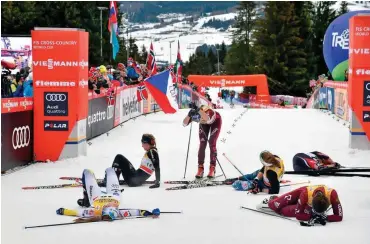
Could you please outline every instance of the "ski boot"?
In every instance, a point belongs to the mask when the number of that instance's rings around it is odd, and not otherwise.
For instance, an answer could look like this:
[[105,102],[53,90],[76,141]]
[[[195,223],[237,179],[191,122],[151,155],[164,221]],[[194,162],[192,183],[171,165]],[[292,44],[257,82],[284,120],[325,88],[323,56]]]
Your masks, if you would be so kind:
[[195,177],[197,179],[202,179],[204,174],[204,168],[203,164],[199,164],[198,167],[198,171]]
[[214,179],[215,177],[216,170],[216,166],[212,164],[210,166],[209,174],[207,176],[208,179]]
[[78,199],[77,204],[82,207],[90,207],[90,203],[86,192],[84,188],[83,196],[84,195],[83,199]]

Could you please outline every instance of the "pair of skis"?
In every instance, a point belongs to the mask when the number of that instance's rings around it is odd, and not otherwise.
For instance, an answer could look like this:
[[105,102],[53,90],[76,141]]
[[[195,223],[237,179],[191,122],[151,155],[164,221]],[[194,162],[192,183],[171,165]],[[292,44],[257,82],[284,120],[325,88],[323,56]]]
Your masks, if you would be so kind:
[[323,175],[327,176],[348,177],[365,177],[370,178],[370,174],[361,174],[366,172],[370,172],[370,168],[364,168],[350,168],[330,169],[326,169],[318,171],[312,171],[314,170],[306,171],[287,171],[283,174],[295,174],[299,175],[318,176]]

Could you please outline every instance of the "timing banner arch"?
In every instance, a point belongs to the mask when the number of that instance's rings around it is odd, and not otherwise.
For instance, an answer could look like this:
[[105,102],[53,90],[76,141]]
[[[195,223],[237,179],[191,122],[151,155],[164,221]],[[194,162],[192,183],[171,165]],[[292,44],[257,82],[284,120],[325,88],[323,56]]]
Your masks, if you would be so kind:
[[188,78],[189,82],[192,82],[196,85],[200,87],[235,87],[256,86],[257,88],[257,99],[261,102],[267,102],[268,104],[269,98],[269,91],[268,87],[267,76],[262,74],[258,74],[254,75],[228,75],[222,76],[200,75],[189,75]]

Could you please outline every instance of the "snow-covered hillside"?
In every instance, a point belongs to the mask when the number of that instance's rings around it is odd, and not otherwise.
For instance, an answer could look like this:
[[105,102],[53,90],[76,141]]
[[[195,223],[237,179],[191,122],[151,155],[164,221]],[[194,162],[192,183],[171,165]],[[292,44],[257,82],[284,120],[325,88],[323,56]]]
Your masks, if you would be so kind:
[[[206,14],[206,16],[191,20],[193,16],[189,16],[182,14],[170,13],[158,15],[157,18],[162,20],[162,24],[156,23],[151,23],[139,24],[131,23],[129,29],[129,36],[134,37],[139,48],[143,45],[148,49],[152,40],[157,61],[175,62],[177,54],[177,41],[180,41],[180,50],[183,61],[188,61],[189,57],[194,53],[197,47],[206,44],[210,45],[219,44],[223,42],[227,45],[231,44],[232,40],[232,28],[230,27],[224,31],[218,30],[214,28],[203,26],[209,21],[213,19],[224,21],[233,20],[237,15],[236,11],[235,13],[230,13],[218,15],[211,15],[211,13]],[[350,11],[370,9],[370,5],[363,1],[348,1],[348,7]],[[338,10],[340,7],[340,1],[338,1],[333,8]],[[125,29],[122,35],[126,37],[127,33]]]

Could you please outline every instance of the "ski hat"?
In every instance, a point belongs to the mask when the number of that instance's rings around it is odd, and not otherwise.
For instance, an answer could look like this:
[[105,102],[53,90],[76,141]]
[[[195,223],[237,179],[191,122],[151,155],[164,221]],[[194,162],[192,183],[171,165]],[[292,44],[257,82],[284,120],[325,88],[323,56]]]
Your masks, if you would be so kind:
[[259,158],[260,158],[260,162],[265,166],[268,167],[273,165],[270,163],[265,162],[263,158],[263,155],[266,153],[272,153],[267,150],[265,150],[261,152]]
[[115,220],[119,218],[120,217],[120,213],[119,209],[118,209],[115,207],[106,207],[104,208],[103,208],[102,212],[102,216],[108,216],[111,220]]

